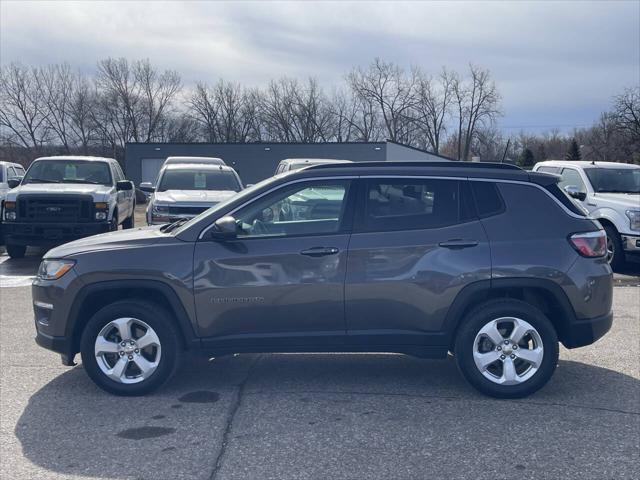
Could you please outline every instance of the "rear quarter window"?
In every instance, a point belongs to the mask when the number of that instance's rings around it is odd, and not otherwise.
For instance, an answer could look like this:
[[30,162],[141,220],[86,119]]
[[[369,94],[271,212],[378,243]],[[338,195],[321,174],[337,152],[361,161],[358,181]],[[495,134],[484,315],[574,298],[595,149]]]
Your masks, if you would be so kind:
[[470,181],[471,185],[475,204],[478,215],[481,218],[485,218],[503,213],[505,210],[505,203],[499,191],[494,182],[480,181]]

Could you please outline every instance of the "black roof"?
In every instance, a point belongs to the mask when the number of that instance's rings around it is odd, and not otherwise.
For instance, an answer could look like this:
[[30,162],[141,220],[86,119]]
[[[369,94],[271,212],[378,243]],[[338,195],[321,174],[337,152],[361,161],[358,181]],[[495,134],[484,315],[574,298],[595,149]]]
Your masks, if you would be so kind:
[[511,164],[487,162],[469,162],[435,161],[379,161],[375,162],[356,162],[340,164],[321,164],[308,167],[308,169],[333,168],[377,168],[381,167],[388,168],[400,168],[404,167],[411,168],[457,168],[484,169],[516,170],[523,171],[520,167]]
[[533,182],[543,185],[557,183],[557,176],[536,172],[529,172],[511,164],[484,162],[415,161],[405,162],[387,161],[385,162],[359,162],[336,164],[315,165],[296,171],[299,175],[318,176],[329,174],[346,175],[361,175],[365,174],[372,175],[428,175],[457,177],[488,178]]

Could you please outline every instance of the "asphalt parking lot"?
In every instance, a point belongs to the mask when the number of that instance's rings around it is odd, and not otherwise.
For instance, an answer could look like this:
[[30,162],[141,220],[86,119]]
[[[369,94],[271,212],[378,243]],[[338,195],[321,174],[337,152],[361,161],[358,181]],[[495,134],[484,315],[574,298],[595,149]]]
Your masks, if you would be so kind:
[[614,296],[614,329],[595,345],[575,350],[561,349],[560,364],[552,381],[534,396],[519,401],[500,401],[483,397],[466,384],[457,371],[453,360],[424,360],[401,355],[359,354],[244,355],[188,361],[172,382],[156,394],[140,398],[116,398],[101,391],[86,377],[81,364],[72,368],[61,366],[58,355],[35,346],[29,283],[40,259],[37,251],[19,262],[0,255],[0,479],[90,478],[129,479],[402,478],[562,478],[603,479],[638,478],[640,465],[640,279],[634,275],[618,275]]

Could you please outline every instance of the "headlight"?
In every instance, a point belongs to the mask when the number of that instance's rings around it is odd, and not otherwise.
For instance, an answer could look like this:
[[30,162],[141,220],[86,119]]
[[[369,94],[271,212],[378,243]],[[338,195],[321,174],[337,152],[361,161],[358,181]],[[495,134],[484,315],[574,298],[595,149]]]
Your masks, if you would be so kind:
[[94,202],[95,218],[96,220],[101,221],[107,220],[108,216],[108,203],[104,202],[96,202],[95,204]]
[[625,212],[630,221],[630,228],[633,230],[640,230],[640,210],[628,210]]
[[38,272],[38,278],[45,280],[53,280],[61,278],[64,274],[68,272],[75,264],[75,260],[43,260],[40,265]]
[[17,217],[16,211],[15,210],[16,206],[16,202],[14,201],[8,201],[4,203],[5,213],[5,220],[11,221],[15,221]]
[[169,209],[168,205],[158,205],[154,204],[152,207],[152,214],[162,215],[166,215],[169,213]]

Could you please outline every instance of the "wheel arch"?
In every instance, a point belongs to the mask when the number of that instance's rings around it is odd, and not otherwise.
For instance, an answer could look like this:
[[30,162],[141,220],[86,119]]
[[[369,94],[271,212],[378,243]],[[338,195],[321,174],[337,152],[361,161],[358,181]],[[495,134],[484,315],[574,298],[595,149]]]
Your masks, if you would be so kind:
[[576,317],[574,309],[561,287],[550,280],[530,278],[504,278],[476,282],[465,287],[458,295],[451,306],[445,318],[445,327],[448,334],[448,346],[452,348],[459,328],[467,314],[474,308],[487,301],[502,298],[507,299],[511,298],[524,301],[538,308],[549,318],[555,329],[559,339],[563,343],[570,338],[569,330]]
[[72,339],[71,345],[74,354],[79,352],[80,340],[84,327],[93,314],[105,306],[120,300],[133,300],[138,299],[155,303],[166,309],[170,316],[175,319],[181,336],[180,340],[183,347],[189,349],[197,348],[199,341],[195,333],[194,328],[182,303],[175,292],[167,285],[161,282],[152,280],[132,280],[128,281],[109,281],[90,284],[83,287],[78,294],[69,314],[69,320],[65,336]]

